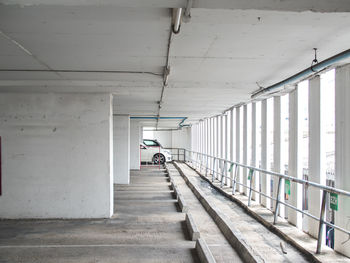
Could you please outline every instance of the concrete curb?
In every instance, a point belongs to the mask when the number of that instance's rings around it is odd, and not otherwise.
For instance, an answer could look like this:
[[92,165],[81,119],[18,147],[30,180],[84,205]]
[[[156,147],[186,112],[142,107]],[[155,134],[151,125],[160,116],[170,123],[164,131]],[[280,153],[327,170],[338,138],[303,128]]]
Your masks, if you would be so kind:
[[186,164],[189,168],[196,172],[200,177],[209,183],[213,188],[219,192],[224,196],[228,198],[232,201],[239,205],[245,212],[263,225],[269,230],[297,249],[300,252],[311,262],[317,263],[321,263],[322,262],[309,251],[300,245],[294,240],[271,223],[267,221],[262,217],[258,214],[251,210],[246,204],[229,193],[225,192],[221,187],[217,186],[208,178],[198,172],[187,164]]
[[189,208],[185,200],[179,191],[173,180],[173,179],[170,173],[168,165],[166,163],[165,168],[167,172],[169,177],[169,181],[171,182],[171,186],[173,187],[174,193],[177,198],[177,199],[181,212],[187,213],[189,210]]
[[182,212],[187,213],[189,210],[189,208],[185,200],[182,195],[183,194],[178,193],[177,196],[178,203],[180,208]]
[[216,263],[216,261],[213,256],[209,248],[204,239],[200,238],[199,238],[196,243],[196,245],[195,247],[201,263]]
[[193,219],[191,214],[189,213],[187,213],[186,216],[186,223],[188,230],[189,233],[192,241],[195,241],[199,239],[200,237],[200,233]]
[[213,219],[217,225],[231,245],[237,252],[243,261],[251,263],[260,262],[266,262],[263,258],[258,252],[251,248],[240,232],[235,228],[229,218],[218,209],[209,201],[204,193],[198,188],[193,184],[176,163],[173,164],[178,170],[180,174],[206,210]]

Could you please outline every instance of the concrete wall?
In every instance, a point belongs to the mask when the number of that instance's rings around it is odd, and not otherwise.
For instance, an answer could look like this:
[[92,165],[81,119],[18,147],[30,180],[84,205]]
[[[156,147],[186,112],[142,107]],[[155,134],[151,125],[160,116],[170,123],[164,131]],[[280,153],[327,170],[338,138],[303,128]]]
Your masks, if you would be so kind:
[[0,218],[94,218],[111,217],[113,210],[113,193],[111,185],[112,169],[110,165],[112,145],[110,143],[111,131],[110,127],[112,112],[110,94],[76,94],[0,93],[0,136],[2,136],[2,173],[3,193],[0,197]]
[[130,169],[134,169],[139,170],[140,168],[140,143],[142,140],[142,127],[139,121],[137,120],[131,120],[130,123]]
[[191,148],[191,128],[182,128],[181,130],[173,131],[172,132],[172,147],[175,148],[184,148],[188,150],[192,149]]
[[144,131],[143,134],[143,138],[146,139],[156,139],[161,143],[164,148],[171,148],[172,146],[172,132],[170,131]]
[[191,129],[189,128],[182,128],[181,130],[167,131],[144,131],[143,134],[143,138],[146,139],[156,139],[161,143],[164,148],[185,148],[189,150],[191,146]]
[[130,117],[127,115],[115,115],[113,120],[114,126],[113,137],[114,135],[114,184],[130,184]]

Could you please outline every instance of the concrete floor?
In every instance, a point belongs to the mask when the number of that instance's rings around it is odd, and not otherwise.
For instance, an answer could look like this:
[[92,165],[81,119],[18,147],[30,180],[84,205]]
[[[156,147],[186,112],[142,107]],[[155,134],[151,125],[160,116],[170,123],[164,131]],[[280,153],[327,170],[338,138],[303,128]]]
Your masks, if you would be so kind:
[[146,169],[139,172],[131,172],[131,184],[127,186],[115,186],[115,206],[116,212],[112,219],[90,220],[6,220],[0,221],[0,262],[87,262],[198,262],[195,250],[195,242],[189,240],[184,222],[185,214],[179,212],[175,201],[163,171]]

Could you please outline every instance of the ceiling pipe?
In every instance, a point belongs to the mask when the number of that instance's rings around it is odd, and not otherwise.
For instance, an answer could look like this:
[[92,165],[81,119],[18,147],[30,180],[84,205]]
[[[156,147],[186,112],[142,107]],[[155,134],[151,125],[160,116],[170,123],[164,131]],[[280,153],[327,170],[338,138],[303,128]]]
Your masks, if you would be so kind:
[[290,85],[303,79],[306,79],[312,77],[312,76],[321,72],[332,66],[336,63],[340,61],[345,59],[350,58],[350,49],[347,50],[342,52],[325,60],[318,63],[308,68],[303,70],[292,76],[268,87],[260,89],[254,92],[251,96],[252,99],[256,99],[264,95],[268,95],[272,93],[277,92],[281,89],[283,89],[285,85]]
[[183,20],[186,24],[187,23],[191,20],[191,9],[193,5],[193,0],[188,0],[187,3],[183,16]]
[[177,9],[173,9],[173,20],[172,31],[174,34],[178,34],[180,32],[181,22],[182,10],[184,9],[180,8],[175,8]]
[[181,121],[178,125],[178,128],[172,130],[179,130],[183,127],[188,127],[191,125],[185,124],[184,125],[185,120],[189,117],[169,117],[151,116],[131,116],[130,119],[138,119],[153,120],[157,120],[157,125],[155,130],[159,130],[158,127],[158,121],[161,120],[174,120],[181,119]]

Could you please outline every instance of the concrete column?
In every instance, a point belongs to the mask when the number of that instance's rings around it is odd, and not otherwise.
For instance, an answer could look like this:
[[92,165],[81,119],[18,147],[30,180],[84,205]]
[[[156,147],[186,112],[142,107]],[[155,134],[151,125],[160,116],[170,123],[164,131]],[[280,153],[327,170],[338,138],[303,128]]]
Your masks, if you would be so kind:
[[210,147],[211,149],[210,142],[210,119],[208,119],[206,120],[207,126],[207,154],[210,155]]
[[[225,148],[224,157],[227,161],[228,157],[228,153],[229,149],[227,148],[229,148],[228,143],[228,117],[226,113],[224,116],[224,125],[225,129],[224,132],[224,136],[225,140],[224,138]],[[225,179],[225,183],[227,186],[228,181],[227,177]],[[227,175],[228,177],[227,171],[228,167],[226,167],[226,177]],[[228,163],[227,165],[229,165]]]
[[[249,164],[247,163],[248,157],[248,109],[246,103],[243,107],[243,164]],[[247,169],[245,167],[243,170],[243,183],[246,185],[248,185],[247,173]],[[248,192],[248,189],[245,187],[243,187],[243,191],[246,196]]]
[[[335,82],[335,158],[335,187],[348,191],[350,191],[350,144],[350,97],[350,65],[348,65],[336,69]],[[338,196],[338,210],[335,215],[335,223],[341,227],[349,230],[350,218],[350,198],[348,197]],[[348,256],[350,256],[350,242],[342,243],[349,238],[346,234],[336,230],[335,233],[335,250]]]
[[220,158],[223,158],[224,154],[224,116],[222,115],[220,115]]
[[[266,99],[261,102],[261,168],[266,170],[267,168],[267,159],[268,161],[267,154],[267,101]],[[266,174],[261,173],[261,191],[266,195],[270,195],[270,176]],[[270,209],[270,199],[263,196],[261,196],[261,201],[262,205]]]
[[[300,117],[301,110],[299,100],[298,89],[296,86],[295,90],[290,93],[289,98],[289,154],[288,171],[288,175],[297,178],[302,179],[302,153],[301,155],[302,148],[302,121]],[[298,209],[302,209],[302,185],[290,182],[290,190],[291,194],[289,198],[288,203],[298,208]],[[301,227],[302,219],[302,215],[294,210],[288,208],[288,221],[293,224],[299,228]]]
[[[236,160],[239,164],[241,162],[240,145],[241,145],[240,138],[240,112],[241,108],[237,106],[236,111]],[[241,169],[239,169],[238,172],[237,181],[241,183],[242,181],[242,176]],[[238,189],[239,192],[242,192],[242,188],[243,187],[239,186],[235,189]]]
[[0,197],[0,218],[109,218],[113,213],[113,125],[112,95],[105,93],[60,93],[8,92],[0,94],[0,134],[2,138],[2,175],[3,191]]
[[219,120],[219,116],[217,116],[216,119],[216,142],[215,140],[216,147],[216,152],[215,156],[218,157],[219,157],[220,153],[219,152],[219,142],[220,144],[219,137],[220,139],[219,128],[220,123]]
[[[230,159],[231,161],[235,161],[234,156],[234,111],[232,107],[230,117],[231,117],[230,126]],[[230,185],[231,185],[233,177],[234,169],[232,169],[231,173],[230,171],[230,176],[231,180]]]
[[114,115],[114,184],[130,184],[130,119],[129,115]]
[[[251,136],[252,147],[251,156],[251,161],[250,165],[254,167],[257,167],[256,157],[257,149],[258,148],[256,144],[257,142],[257,137],[256,139],[257,133],[256,113],[256,102],[253,102],[252,105],[252,116],[251,120],[252,124],[251,125],[252,129]],[[253,188],[256,190],[259,190],[259,177],[257,172],[255,172],[253,184]],[[253,200],[259,200],[259,194],[255,192],[253,192],[252,197]]]
[[141,141],[140,138],[142,138],[142,128],[139,121],[137,120],[131,120],[130,123],[130,169],[136,170],[140,170],[140,145]]
[[[309,180],[318,183],[325,185],[326,181],[325,174],[325,153],[322,140],[324,128],[322,124],[321,90],[320,83],[320,77],[318,76],[309,81],[309,153]],[[320,215],[321,197],[321,191],[313,187],[309,187],[309,212],[317,217]],[[309,234],[317,238],[318,234],[318,221],[311,219],[313,218],[308,217],[308,222]]]
[[[281,122],[281,97],[276,95],[273,99],[274,122],[273,127],[274,127],[273,134],[273,155],[274,159],[273,164],[273,171],[279,173],[281,173],[281,141],[282,137]],[[279,178],[275,176],[273,176],[273,197],[275,197],[276,199],[278,186]],[[280,196],[282,202],[284,199],[284,194],[282,191]],[[273,209],[275,209],[275,201],[273,201]],[[280,211],[282,210],[281,208]]]

